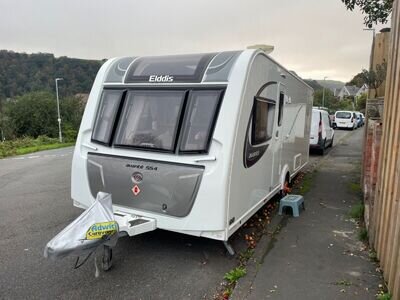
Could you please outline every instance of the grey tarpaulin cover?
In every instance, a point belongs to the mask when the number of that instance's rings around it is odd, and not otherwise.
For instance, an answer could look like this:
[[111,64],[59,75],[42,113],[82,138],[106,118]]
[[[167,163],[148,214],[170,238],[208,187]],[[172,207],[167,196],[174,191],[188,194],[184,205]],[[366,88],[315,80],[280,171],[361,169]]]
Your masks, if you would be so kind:
[[52,239],[47,244],[44,250],[44,256],[54,260],[70,255],[82,256],[90,254],[100,246],[104,245],[112,247],[116,244],[118,237],[118,223],[115,221],[112,206],[112,198],[110,194],[99,192],[95,202],[76,219]]

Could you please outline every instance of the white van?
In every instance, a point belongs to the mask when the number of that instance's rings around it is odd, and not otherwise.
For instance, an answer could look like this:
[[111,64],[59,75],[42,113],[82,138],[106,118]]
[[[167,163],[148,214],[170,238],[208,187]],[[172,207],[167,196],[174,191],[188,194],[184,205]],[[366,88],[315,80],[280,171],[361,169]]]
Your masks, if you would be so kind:
[[315,149],[319,150],[322,155],[323,155],[326,148],[333,146],[334,136],[334,131],[328,112],[325,110],[314,107],[312,111],[312,116],[310,136],[310,149]]
[[357,117],[354,111],[337,111],[335,114],[335,120],[337,128],[347,129],[351,129],[352,130],[357,128]]
[[158,228],[208,238],[225,241],[273,196],[283,190],[288,183],[308,162],[313,90],[297,76],[273,60],[262,50],[250,50],[203,54],[149,57],[129,57],[110,59],[99,70],[89,97],[82,121],[73,157],[71,195],[75,206],[86,208],[94,202],[98,191],[111,193],[115,217],[121,231],[131,236]]

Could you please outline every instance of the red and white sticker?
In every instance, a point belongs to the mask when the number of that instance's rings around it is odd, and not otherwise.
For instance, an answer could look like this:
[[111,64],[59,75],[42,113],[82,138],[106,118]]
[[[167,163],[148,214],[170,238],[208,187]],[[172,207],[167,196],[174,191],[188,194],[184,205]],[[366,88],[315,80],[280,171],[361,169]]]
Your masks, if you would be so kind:
[[141,191],[138,185],[136,185],[132,188],[132,192],[135,196],[139,195],[139,194]]

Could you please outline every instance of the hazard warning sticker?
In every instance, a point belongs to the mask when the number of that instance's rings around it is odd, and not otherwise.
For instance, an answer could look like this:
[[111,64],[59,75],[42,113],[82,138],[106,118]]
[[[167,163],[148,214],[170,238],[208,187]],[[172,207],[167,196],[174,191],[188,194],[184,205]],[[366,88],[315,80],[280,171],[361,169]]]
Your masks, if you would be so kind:
[[135,196],[139,195],[141,191],[138,185],[136,185],[132,188],[132,192],[134,195]]

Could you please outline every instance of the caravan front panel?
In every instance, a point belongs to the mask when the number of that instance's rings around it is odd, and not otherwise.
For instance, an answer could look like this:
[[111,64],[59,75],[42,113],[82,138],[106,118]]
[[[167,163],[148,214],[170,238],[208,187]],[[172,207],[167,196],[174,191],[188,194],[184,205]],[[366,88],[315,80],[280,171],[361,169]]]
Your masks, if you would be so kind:
[[204,167],[200,166],[155,161],[89,153],[87,170],[91,192],[94,198],[99,191],[110,193],[113,198],[113,203],[122,206],[177,217],[184,217],[188,215],[194,203],[202,176]]

